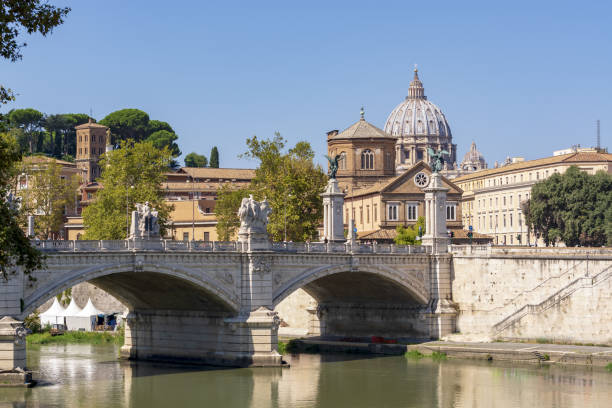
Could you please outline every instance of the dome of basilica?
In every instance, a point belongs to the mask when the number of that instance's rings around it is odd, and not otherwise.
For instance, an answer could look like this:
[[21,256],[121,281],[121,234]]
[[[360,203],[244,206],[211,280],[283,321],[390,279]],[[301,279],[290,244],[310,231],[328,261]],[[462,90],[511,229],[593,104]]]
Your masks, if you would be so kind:
[[463,160],[460,166],[462,170],[469,171],[476,171],[488,168],[485,160],[483,155],[477,150],[475,142],[472,142],[470,149],[464,156]]
[[418,72],[415,68],[414,74],[414,78],[409,87],[409,94],[406,99],[396,106],[389,116],[384,127],[384,131],[396,137],[412,137],[416,136],[437,137],[435,136],[452,138],[449,125],[444,115],[438,106],[427,100],[427,98],[424,94],[424,88],[418,76]]

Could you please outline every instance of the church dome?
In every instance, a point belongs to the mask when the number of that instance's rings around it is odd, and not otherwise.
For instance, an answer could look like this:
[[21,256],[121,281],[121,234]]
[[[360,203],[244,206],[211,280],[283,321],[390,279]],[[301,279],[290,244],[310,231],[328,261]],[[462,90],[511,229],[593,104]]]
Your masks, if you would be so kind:
[[475,142],[472,142],[470,149],[464,156],[463,160],[461,163],[460,168],[463,170],[472,171],[476,171],[486,169],[487,165],[483,155],[478,151],[476,147]]
[[427,100],[422,83],[418,76],[418,71],[415,67],[413,80],[410,84],[409,93],[405,100],[395,107],[389,116],[384,127],[384,131],[389,134],[398,138],[420,136],[433,137],[437,136],[450,138],[452,137],[449,125],[444,115],[438,106]]

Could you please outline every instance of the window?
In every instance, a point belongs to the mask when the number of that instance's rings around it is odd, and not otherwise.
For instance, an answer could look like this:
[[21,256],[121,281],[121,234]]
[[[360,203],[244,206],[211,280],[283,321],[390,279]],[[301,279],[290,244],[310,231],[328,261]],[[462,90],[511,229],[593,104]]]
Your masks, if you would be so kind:
[[536,179],[539,180],[539,172],[536,172]]
[[513,198],[512,195],[510,195],[509,200],[510,205],[512,206],[513,202]]
[[189,241],[189,234],[188,232],[184,232],[183,235],[183,240],[185,241]]
[[506,206],[506,198],[504,195],[503,200],[503,205]]
[[82,135],[79,135],[79,142],[82,142]]
[[503,218],[503,226],[505,229],[506,225],[506,216],[504,213]]
[[417,160],[422,160],[423,158],[423,150],[418,149],[416,152],[417,152]]
[[449,220],[453,221],[456,220],[456,204],[447,204],[446,207],[446,219]]
[[376,222],[377,220],[377,204],[374,204],[373,207],[373,221]]
[[418,217],[418,203],[407,203],[406,206],[406,212],[407,210],[406,219],[409,221],[416,221]]
[[88,135],[85,135],[85,142],[89,141],[88,140]]
[[352,215],[352,219],[354,220],[356,219],[355,214],[355,208],[352,208],[351,215]]
[[395,203],[391,204],[387,204],[387,220],[390,221],[397,221],[398,219],[398,207],[399,205]]
[[497,198],[496,196],[495,204],[496,202],[495,207],[495,208],[499,208],[498,196]]
[[367,149],[362,152],[361,157],[361,169],[370,170],[374,169],[374,154],[371,150]]
[[520,181],[523,182],[523,174],[521,174],[520,177]]
[[363,224],[363,218],[364,220],[363,213],[363,207],[361,206],[359,207],[360,219],[360,224]]
[[89,200],[93,198],[93,194],[90,192],[88,192],[87,195],[87,199]]
[[366,207],[366,222],[369,223],[370,223],[370,207],[368,204]]
[[348,225],[349,219],[348,208],[346,208],[345,211],[345,221]]
[[204,232],[204,241],[210,241],[210,233],[208,232]]
[[509,215],[509,222],[511,228],[513,225],[513,215],[511,212]]
[[87,155],[88,149],[86,148],[84,148],[84,154]]
[[346,152],[341,152],[338,164],[339,169],[341,170],[345,170],[346,168]]

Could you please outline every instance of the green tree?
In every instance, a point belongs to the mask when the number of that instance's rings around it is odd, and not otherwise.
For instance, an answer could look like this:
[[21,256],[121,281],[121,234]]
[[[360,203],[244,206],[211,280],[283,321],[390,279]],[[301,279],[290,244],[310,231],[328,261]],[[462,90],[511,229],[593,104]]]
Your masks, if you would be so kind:
[[149,134],[149,115],[141,110],[137,109],[123,109],[111,113],[101,120],[100,123],[110,128],[113,138],[112,142],[116,145],[120,145],[119,141],[125,141],[129,139],[139,142],[145,139]]
[[161,130],[163,130],[167,131],[171,133],[176,133],[173,129],[167,122],[155,120],[150,120],[148,126],[148,133],[149,135]]
[[217,220],[216,229],[219,241],[228,241],[235,238],[237,230],[241,224],[237,213],[243,198],[248,196],[250,192],[248,189],[234,189],[228,184],[224,184],[218,192],[217,201],[215,207],[215,212]]
[[527,223],[537,236],[542,238],[547,246],[562,241],[568,246],[591,246],[612,245],[612,235],[609,226],[612,222],[612,214],[608,211],[612,204],[612,175],[602,172],[592,175],[582,171],[577,166],[572,166],[563,174],[556,173],[547,179],[537,183],[532,188],[531,197],[525,205],[524,212]]
[[129,140],[120,142],[120,148],[104,155],[100,161],[101,176],[98,180],[103,187],[96,195],[94,202],[85,208],[83,212],[83,220],[86,232],[85,239],[126,239],[126,228],[130,221],[129,216],[126,211],[130,214],[135,208],[135,203],[143,203],[147,201],[159,211],[159,223],[162,236],[165,232],[165,227],[172,207],[163,202],[164,195],[160,185],[165,179],[165,175],[172,156],[168,149],[157,149],[149,142],[136,142]]
[[425,230],[425,218],[421,216],[422,217],[418,217],[416,224],[408,227],[404,227],[400,225],[396,227],[397,235],[394,240],[396,244],[401,245],[421,245],[421,240],[416,238],[419,236],[419,227],[421,230],[421,234],[424,234]]
[[42,135],[42,127],[44,116],[41,112],[31,108],[24,109],[16,109],[9,112],[7,117],[12,128],[20,129],[18,139],[21,138],[20,143],[23,147],[27,147],[30,154],[38,151]]
[[49,134],[49,138],[53,141],[51,151],[45,152],[56,158],[62,158],[65,156],[70,156],[74,157],[76,153],[76,132],[75,127],[81,124],[88,122],[89,116],[84,114],[67,113],[69,114],[55,114],[46,116],[44,120],[44,126]]
[[[5,59],[14,62],[22,58],[21,50],[26,44],[20,42],[23,35],[28,34],[39,33],[45,36],[51,33],[54,28],[60,25],[64,22],[64,18],[70,11],[69,7],[60,8],[53,6],[42,0],[24,0],[18,1],[13,0],[0,2],[0,56]],[[14,94],[12,90],[0,84],[0,104],[4,104],[14,99]]]
[[186,167],[207,167],[208,163],[206,156],[197,154],[198,153],[192,152],[185,156],[184,162]]
[[15,181],[14,177],[17,170],[16,164],[22,159],[16,140],[11,136],[5,133],[0,133],[0,249],[0,275],[6,279],[9,273],[14,270],[15,266],[21,266],[27,276],[31,279],[31,271],[42,267],[44,259],[41,253],[32,247],[28,239],[25,235],[18,222],[19,217],[18,208],[10,203],[6,198],[10,191],[10,187]]
[[272,211],[269,218],[268,231],[273,240],[280,241],[284,239],[286,227],[288,241],[303,241],[317,238],[317,229],[322,219],[322,199],[320,195],[323,191],[327,182],[327,178],[321,167],[313,163],[314,153],[308,142],[298,142],[294,148],[285,151],[285,141],[280,134],[276,133],[273,139],[260,140],[255,136],[247,140],[248,151],[241,156],[248,158],[256,159],[260,162],[250,187],[257,199],[268,198]]
[[70,178],[64,178],[61,173],[63,167],[52,160],[45,164],[35,163],[27,157],[22,164],[21,171],[28,175],[28,188],[20,191],[21,201],[24,211],[29,215],[36,215],[36,235],[49,239],[59,236],[64,223],[65,208],[74,205],[79,184],[79,179],[76,175]]
[[166,130],[158,130],[147,137],[146,141],[151,143],[157,148],[162,150],[166,146],[174,158],[180,156],[181,152],[178,146],[175,142],[179,137],[174,133]]
[[218,150],[216,146],[215,146],[211,149],[210,158],[210,167],[213,168],[219,168],[219,154]]

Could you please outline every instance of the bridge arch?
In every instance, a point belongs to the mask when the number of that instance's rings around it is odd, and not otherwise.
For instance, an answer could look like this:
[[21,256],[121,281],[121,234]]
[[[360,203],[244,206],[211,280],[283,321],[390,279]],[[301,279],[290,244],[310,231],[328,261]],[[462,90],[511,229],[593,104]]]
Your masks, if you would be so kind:
[[[356,284],[355,279],[361,281],[362,284],[372,284],[378,286],[370,291],[370,295],[378,293],[387,294],[391,293],[396,300],[406,301],[411,300],[424,306],[429,300],[429,294],[423,282],[402,274],[396,270],[381,265],[375,266],[367,265],[355,267],[349,264],[329,265],[312,268],[303,272],[293,279],[279,287],[274,294],[273,304],[276,306],[289,295],[299,289],[304,289],[318,301],[324,300],[326,290],[333,290],[332,286],[337,286],[344,279],[348,283],[353,280],[352,284]],[[319,286],[331,286],[326,288],[322,287],[318,290],[314,287],[317,282]],[[389,297],[383,300],[388,301]]]
[[67,289],[84,282],[89,282],[111,294],[130,309],[149,308],[161,309],[196,310],[204,308],[233,313],[239,310],[240,301],[236,294],[230,293],[223,289],[224,285],[216,279],[204,273],[200,273],[175,265],[141,264],[136,267],[133,262],[124,263],[97,265],[72,270],[60,279],[52,279],[48,282],[43,282],[25,297],[21,316],[25,317],[49,299]]

